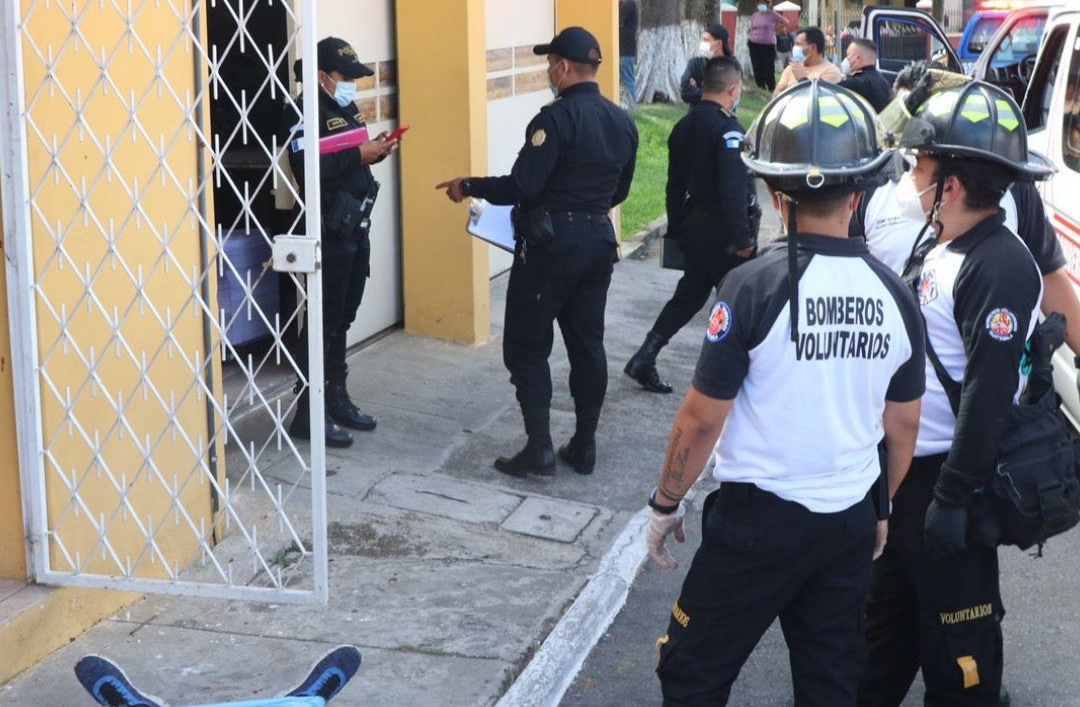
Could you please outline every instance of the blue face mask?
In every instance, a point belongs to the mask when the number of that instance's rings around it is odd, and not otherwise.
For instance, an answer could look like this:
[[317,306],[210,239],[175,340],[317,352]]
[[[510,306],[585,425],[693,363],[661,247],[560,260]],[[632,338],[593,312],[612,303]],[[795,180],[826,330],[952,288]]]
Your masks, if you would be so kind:
[[336,83],[335,90],[333,96],[338,105],[344,108],[354,101],[357,92],[356,85],[353,81],[347,80],[343,80]]
[[805,53],[802,47],[796,44],[792,49],[792,58],[794,61],[803,62],[805,59]]

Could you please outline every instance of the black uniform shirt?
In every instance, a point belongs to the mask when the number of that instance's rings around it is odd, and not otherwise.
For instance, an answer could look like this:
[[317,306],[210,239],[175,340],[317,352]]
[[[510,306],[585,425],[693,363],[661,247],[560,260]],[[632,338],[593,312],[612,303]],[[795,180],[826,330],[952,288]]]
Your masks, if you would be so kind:
[[666,204],[670,233],[677,234],[682,222],[689,213],[695,212],[722,216],[716,235],[718,241],[744,247],[754,245],[749,231],[748,204],[755,187],[740,156],[744,132],[735,114],[713,101],[701,101],[674,126],[668,141],[669,156]]
[[467,195],[483,198],[494,204],[513,204],[542,205],[551,210],[580,210],[603,214],[626,199],[633,178],[638,140],[637,128],[624,111],[603,96],[595,82],[588,81],[573,85],[562,91],[557,99],[543,108],[527,127],[525,144],[521,149],[509,175],[497,177],[478,177],[469,179]]
[[855,72],[840,82],[840,86],[860,94],[869,102],[876,112],[880,112],[891,101],[892,88],[888,80],[874,67],[866,67]]
[[[337,191],[345,190],[355,197],[362,198],[367,194],[373,181],[373,175],[369,166],[362,164],[359,148],[353,147],[336,152],[320,155],[320,175],[323,209],[329,205]],[[343,109],[324,91],[319,89],[319,120],[319,138],[367,126],[354,103]],[[317,141],[306,140],[302,118],[302,101],[297,99],[298,113],[287,107],[286,111],[288,150],[290,166],[303,194],[304,184],[304,148],[318,149]]]
[[680,80],[680,95],[684,102],[696,105],[700,102],[705,75],[705,70],[708,58],[697,56],[689,60]]

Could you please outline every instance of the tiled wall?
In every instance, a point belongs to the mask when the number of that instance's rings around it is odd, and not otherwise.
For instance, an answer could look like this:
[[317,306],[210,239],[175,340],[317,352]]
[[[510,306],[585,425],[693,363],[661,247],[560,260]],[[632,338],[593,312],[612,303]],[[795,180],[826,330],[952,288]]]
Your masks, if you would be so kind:
[[487,51],[487,95],[489,101],[548,89],[548,82],[546,73],[547,65],[546,57],[535,55],[532,50],[533,45],[496,49]]
[[396,61],[387,60],[365,64],[374,71],[374,75],[357,80],[357,96],[356,103],[365,121],[369,124],[397,120],[397,84]]

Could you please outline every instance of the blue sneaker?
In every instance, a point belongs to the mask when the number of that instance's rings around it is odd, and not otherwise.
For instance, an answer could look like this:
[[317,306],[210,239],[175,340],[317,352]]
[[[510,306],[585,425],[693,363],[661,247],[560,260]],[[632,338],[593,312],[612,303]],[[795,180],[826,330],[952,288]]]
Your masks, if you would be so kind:
[[84,688],[94,697],[98,704],[107,707],[165,707],[157,698],[145,695],[134,687],[120,668],[104,657],[93,655],[88,655],[79,660],[74,669],[76,676]]
[[285,695],[287,697],[302,697],[315,696],[320,697],[327,702],[340,691],[359,669],[361,662],[361,653],[354,646],[341,646],[332,650],[317,662],[305,680],[296,688]]

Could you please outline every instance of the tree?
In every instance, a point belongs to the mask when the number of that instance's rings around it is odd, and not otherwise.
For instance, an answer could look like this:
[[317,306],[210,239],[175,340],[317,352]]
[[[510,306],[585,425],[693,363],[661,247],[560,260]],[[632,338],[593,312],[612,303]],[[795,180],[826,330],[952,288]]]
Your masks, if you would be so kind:
[[683,40],[681,25],[682,0],[639,0],[641,24],[638,42],[638,69],[636,102],[651,102],[661,94],[669,101],[677,102],[680,96],[679,81],[687,60]]

